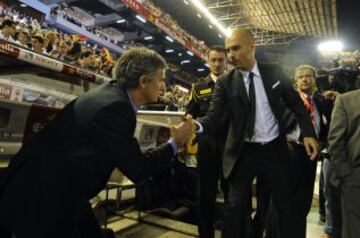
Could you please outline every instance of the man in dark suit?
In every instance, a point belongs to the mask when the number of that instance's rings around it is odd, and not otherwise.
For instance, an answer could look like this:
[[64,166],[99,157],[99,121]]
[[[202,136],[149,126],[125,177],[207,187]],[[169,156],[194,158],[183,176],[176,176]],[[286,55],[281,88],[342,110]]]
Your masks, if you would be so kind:
[[331,164],[332,170],[331,181],[335,186],[340,187],[342,199],[342,238],[354,238],[359,237],[360,231],[360,177],[360,112],[359,108],[360,96],[360,90],[356,90],[348,93],[337,96],[332,114],[332,118],[329,131],[328,142],[329,143],[328,152],[331,158]]
[[57,116],[43,131],[22,147],[12,160],[0,186],[0,228],[6,229],[14,233],[17,238],[28,238],[36,237],[43,238],[102,237],[97,223],[92,219],[93,213],[87,201],[103,189],[112,171],[116,167],[133,182],[137,183],[165,170],[170,167],[172,157],[176,154],[178,146],[182,146],[190,137],[192,130],[192,123],[189,116],[182,124],[171,128],[172,138],[166,143],[152,150],[142,153],[134,134],[136,123],[136,111],[143,103],[156,101],[161,88],[164,84],[166,63],[162,57],[154,51],[144,48],[133,48],[124,53],[117,63],[114,70],[114,80],[104,84],[80,97],[65,107]]
[[[221,185],[224,195],[225,201],[227,196],[227,189],[221,171],[221,161],[224,143],[225,143],[224,139],[226,136],[226,130],[218,130],[217,132],[211,135],[198,136],[197,168],[198,176],[198,207],[199,211],[198,222],[198,230],[200,238],[209,238],[214,237],[214,224],[215,214],[216,196],[218,189],[218,181],[221,180]],[[205,116],[209,108],[212,95],[214,91],[216,79],[225,72],[226,66],[226,53],[224,47],[220,46],[213,46],[208,49],[207,54],[207,62],[211,73],[201,81],[193,85],[190,95],[190,101],[187,108],[187,113],[196,118]]]
[[[260,174],[269,182],[273,195],[273,200],[279,212],[281,237],[296,237],[292,230],[294,223],[291,212],[292,201],[287,160],[287,151],[282,116],[286,106],[292,110],[296,116],[303,134],[305,148],[310,159],[315,159],[319,153],[319,146],[315,138],[316,136],[308,114],[299,96],[284,75],[280,67],[273,65],[258,64],[255,59],[255,45],[253,37],[249,30],[240,28],[235,30],[224,42],[228,57],[235,68],[221,76],[216,83],[214,98],[206,117],[199,119],[201,125],[198,132],[210,133],[223,125],[224,116],[228,117],[229,125],[223,158],[223,172],[229,183],[229,197],[226,209],[223,237],[227,238],[234,237],[245,237],[246,218],[248,213],[249,188],[254,177]],[[282,98],[286,105],[280,103]]]
[[[296,236],[306,238],[306,219],[312,204],[317,164],[317,160],[310,160],[307,155],[305,148],[302,142],[302,135],[298,124],[295,117],[289,109],[284,116],[284,120],[286,123],[287,140],[289,152],[289,159],[290,169],[293,179],[294,204],[297,204],[293,208],[293,218],[296,219],[296,228],[292,231],[298,235]],[[317,91],[316,80],[316,69],[309,65],[301,65],[296,68],[294,78],[294,87],[300,96],[309,114],[318,139],[325,149],[327,139],[328,123],[330,122],[330,118],[333,102],[336,92],[330,90],[323,92]],[[266,232],[266,238],[272,238],[280,237],[277,231],[277,215],[275,211],[272,207],[269,217],[269,223]]]

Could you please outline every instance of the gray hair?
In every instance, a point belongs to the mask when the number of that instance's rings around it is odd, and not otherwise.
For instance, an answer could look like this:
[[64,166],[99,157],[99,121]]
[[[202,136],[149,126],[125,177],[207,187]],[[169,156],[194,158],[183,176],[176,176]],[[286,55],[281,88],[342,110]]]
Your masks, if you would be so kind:
[[139,78],[144,75],[148,76],[149,80],[153,80],[155,72],[159,69],[167,69],[167,63],[161,55],[154,51],[144,47],[134,47],[124,52],[115,65],[113,71],[113,79],[120,79],[124,80],[125,86],[129,89],[133,89],[139,87]]
[[299,71],[306,69],[310,69],[312,71],[314,79],[315,77],[316,79],[317,73],[317,72],[315,68],[313,66],[309,65],[302,65],[298,66],[295,70],[295,79],[296,81],[296,76]]

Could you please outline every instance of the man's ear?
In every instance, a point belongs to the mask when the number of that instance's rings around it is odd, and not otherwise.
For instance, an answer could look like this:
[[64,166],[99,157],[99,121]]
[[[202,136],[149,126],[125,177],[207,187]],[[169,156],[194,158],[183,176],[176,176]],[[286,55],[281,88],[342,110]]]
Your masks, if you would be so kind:
[[141,75],[139,79],[139,87],[141,88],[145,88],[146,85],[148,81],[146,75]]

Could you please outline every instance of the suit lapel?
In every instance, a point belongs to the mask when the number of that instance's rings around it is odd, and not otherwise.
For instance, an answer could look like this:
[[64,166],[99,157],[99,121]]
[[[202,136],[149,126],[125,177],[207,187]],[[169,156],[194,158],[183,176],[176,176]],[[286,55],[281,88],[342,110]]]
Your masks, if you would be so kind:
[[245,86],[245,85],[242,73],[239,70],[235,69],[233,74],[232,87],[233,91],[236,95],[237,92],[239,92],[242,99],[243,99],[248,105],[249,101],[247,93]]

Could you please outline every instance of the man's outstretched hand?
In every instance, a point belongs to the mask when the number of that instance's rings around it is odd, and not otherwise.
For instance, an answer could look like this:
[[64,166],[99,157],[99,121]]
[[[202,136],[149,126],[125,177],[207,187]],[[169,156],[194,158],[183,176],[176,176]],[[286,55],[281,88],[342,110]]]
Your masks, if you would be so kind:
[[194,123],[191,115],[186,115],[181,123],[176,126],[170,126],[171,138],[172,139],[174,140],[178,147],[179,148],[184,145],[189,141],[194,129]]

